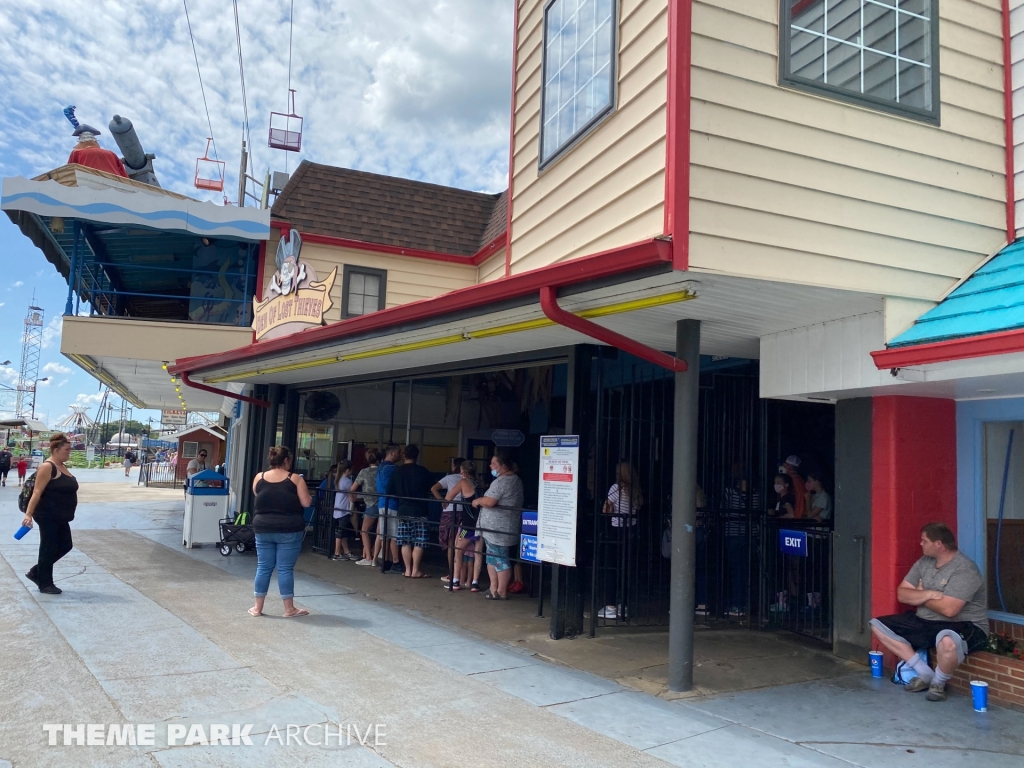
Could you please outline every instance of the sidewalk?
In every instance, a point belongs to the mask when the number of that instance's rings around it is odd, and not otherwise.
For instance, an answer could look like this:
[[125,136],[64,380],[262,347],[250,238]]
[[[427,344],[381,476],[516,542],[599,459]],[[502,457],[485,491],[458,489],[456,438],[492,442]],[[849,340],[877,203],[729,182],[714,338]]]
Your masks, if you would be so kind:
[[[746,692],[668,702],[607,679],[544,661],[528,650],[499,644],[361,596],[343,586],[298,573],[296,599],[314,613],[303,619],[249,618],[254,556],[223,557],[212,548],[181,549],[180,500],[82,504],[74,526],[76,550],[58,566],[62,596],[40,596],[22,575],[34,558],[35,537],[22,543],[0,536],[0,584],[8,598],[0,608],[0,765],[153,766],[249,765],[460,766],[834,766],[1019,766],[1024,762],[1024,715],[997,708],[978,716],[961,695],[937,706],[862,672],[836,678]],[[256,746],[48,747],[42,723],[70,721],[87,723],[250,723]],[[262,745],[272,726],[329,724],[386,725],[386,744],[321,747]],[[3,489],[0,514],[11,523],[16,518],[12,489]],[[267,611],[280,611],[272,595]]]

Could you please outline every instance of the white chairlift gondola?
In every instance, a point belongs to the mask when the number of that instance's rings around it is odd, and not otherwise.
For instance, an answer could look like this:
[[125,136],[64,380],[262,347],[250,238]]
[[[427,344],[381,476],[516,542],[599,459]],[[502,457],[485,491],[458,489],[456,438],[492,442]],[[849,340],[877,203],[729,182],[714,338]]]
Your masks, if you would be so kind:
[[290,107],[290,113],[271,112],[268,144],[270,148],[296,152],[301,151],[302,131],[303,118],[295,113],[295,89],[289,89]]
[[224,185],[226,162],[210,158],[208,155],[213,138],[208,138],[206,148],[203,157],[197,159],[194,186],[198,189],[212,191],[223,191]]

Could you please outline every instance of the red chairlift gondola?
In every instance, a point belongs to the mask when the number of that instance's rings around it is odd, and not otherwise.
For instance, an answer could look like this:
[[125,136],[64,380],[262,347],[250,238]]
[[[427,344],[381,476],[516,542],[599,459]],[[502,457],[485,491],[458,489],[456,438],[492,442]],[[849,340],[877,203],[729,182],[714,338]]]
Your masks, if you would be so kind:
[[223,191],[224,185],[226,162],[209,158],[208,155],[212,139],[208,137],[206,149],[203,157],[197,159],[194,185],[197,189],[213,191]]
[[296,152],[301,151],[302,129],[303,118],[295,113],[295,89],[289,89],[291,113],[286,113],[271,112],[268,144],[270,148]]

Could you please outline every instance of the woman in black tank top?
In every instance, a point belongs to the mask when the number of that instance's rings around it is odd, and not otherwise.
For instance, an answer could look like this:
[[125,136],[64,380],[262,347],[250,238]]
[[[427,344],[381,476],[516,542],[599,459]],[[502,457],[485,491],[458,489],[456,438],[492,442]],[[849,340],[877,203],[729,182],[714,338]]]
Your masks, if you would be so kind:
[[250,615],[257,617],[262,615],[272,573],[277,570],[279,591],[284,603],[284,617],[308,616],[308,610],[294,607],[294,583],[293,568],[300,552],[305,528],[304,509],[312,504],[312,499],[303,477],[291,472],[292,461],[290,449],[282,446],[270,448],[269,459],[270,469],[257,475],[252,483],[255,496],[253,521],[258,561],[254,587],[255,605],[249,609]]
[[72,550],[73,545],[69,523],[74,519],[77,503],[78,482],[65,465],[71,453],[71,443],[63,433],[55,433],[50,440],[50,459],[43,464],[36,473],[34,489],[22,524],[31,527],[34,521],[39,524],[40,542],[37,564],[28,571],[26,577],[37,585],[41,594],[61,594],[62,590],[55,586],[53,578],[53,565]]

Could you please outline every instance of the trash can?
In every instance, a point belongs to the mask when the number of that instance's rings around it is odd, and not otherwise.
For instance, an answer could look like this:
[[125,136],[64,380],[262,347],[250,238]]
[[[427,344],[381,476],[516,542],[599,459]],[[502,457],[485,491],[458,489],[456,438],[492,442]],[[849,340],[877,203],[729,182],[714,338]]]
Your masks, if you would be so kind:
[[183,520],[183,545],[190,550],[195,544],[219,543],[221,539],[220,521],[228,515],[229,491],[229,478],[210,470],[205,470],[194,475],[186,481],[184,522]]

